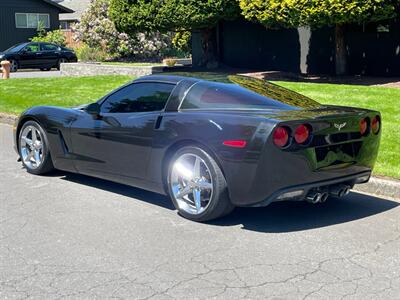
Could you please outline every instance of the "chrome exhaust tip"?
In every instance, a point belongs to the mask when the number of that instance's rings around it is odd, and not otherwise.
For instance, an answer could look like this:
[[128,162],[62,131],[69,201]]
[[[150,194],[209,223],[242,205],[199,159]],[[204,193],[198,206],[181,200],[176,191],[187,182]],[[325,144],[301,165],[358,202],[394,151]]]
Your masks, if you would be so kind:
[[340,184],[341,185],[336,185],[332,187],[330,187],[329,192],[332,195],[336,197],[342,197],[348,194],[350,189],[350,187],[346,185]]
[[326,202],[329,196],[329,193],[325,192],[326,193],[322,193],[320,198],[320,202],[322,203]]
[[312,191],[307,195],[306,200],[309,202],[315,204],[321,201],[321,198],[322,194],[318,192]]

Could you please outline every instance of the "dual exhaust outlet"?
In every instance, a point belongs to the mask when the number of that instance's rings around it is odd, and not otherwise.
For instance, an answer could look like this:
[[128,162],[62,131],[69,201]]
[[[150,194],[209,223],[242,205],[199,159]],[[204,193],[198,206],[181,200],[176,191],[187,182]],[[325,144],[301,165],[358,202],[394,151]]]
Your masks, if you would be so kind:
[[337,197],[342,197],[346,195],[350,192],[350,186],[344,185],[335,185],[326,190],[318,191],[319,190],[314,190],[310,191],[306,197],[307,201],[314,204],[319,203],[324,203],[330,195]]

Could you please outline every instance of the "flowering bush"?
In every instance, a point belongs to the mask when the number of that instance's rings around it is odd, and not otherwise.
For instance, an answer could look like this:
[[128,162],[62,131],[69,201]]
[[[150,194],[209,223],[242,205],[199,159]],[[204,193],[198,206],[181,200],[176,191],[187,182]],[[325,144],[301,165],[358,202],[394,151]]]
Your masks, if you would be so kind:
[[157,32],[151,33],[138,33],[130,36],[122,32],[118,32],[113,22],[110,20],[108,10],[110,0],[93,0],[87,10],[83,14],[80,22],[73,26],[74,35],[75,40],[80,41],[84,43],[91,48],[96,49],[100,49],[109,54],[109,58],[132,56],[139,59],[156,59],[160,58],[169,46],[173,37],[169,34],[162,34]]

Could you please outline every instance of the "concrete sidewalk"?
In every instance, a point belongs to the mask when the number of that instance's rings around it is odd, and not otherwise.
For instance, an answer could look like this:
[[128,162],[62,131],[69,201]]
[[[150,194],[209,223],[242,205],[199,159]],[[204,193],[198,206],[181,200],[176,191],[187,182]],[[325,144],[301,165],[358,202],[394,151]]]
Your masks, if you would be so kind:
[[14,73],[11,73],[10,76],[11,79],[18,78],[42,78],[55,77],[59,77],[61,76],[61,72],[57,70],[54,69],[50,71],[26,70],[20,70]]

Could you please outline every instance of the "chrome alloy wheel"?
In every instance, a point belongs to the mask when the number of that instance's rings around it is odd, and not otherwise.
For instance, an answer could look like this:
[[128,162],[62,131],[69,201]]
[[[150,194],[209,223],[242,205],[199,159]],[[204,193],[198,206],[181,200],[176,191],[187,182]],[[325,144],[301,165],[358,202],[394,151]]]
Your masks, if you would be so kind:
[[212,176],[209,168],[203,159],[194,154],[186,153],[181,156],[175,161],[171,171],[170,186],[174,197],[181,210],[193,215],[198,215],[205,211],[209,205],[213,194],[213,185]]
[[31,169],[37,169],[43,162],[44,158],[43,149],[44,145],[44,141],[42,136],[39,130],[33,126],[26,126],[23,130],[20,136],[20,142],[19,140],[20,147],[20,151],[21,157],[27,167]]

